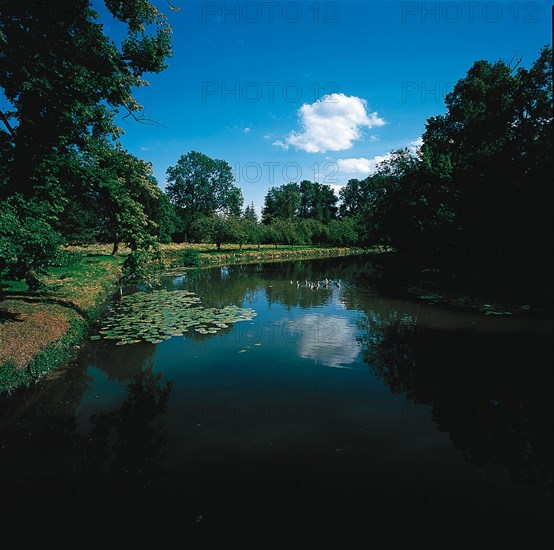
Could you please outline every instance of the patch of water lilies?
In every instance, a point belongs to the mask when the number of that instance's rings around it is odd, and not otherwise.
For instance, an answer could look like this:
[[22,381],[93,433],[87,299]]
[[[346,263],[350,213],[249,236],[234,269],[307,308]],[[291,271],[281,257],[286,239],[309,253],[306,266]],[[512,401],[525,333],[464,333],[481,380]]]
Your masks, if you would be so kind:
[[149,293],[141,292],[123,296],[111,312],[101,323],[99,334],[91,337],[92,340],[109,339],[119,340],[116,345],[132,344],[144,341],[156,344],[175,336],[181,336],[186,332],[193,329],[200,334],[213,334],[235,322],[251,320],[257,313],[249,308],[240,308],[236,306],[226,306],[222,308],[207,308],[201,305],[201,300],[192,292],[184,290],[171,291],[160,290]]

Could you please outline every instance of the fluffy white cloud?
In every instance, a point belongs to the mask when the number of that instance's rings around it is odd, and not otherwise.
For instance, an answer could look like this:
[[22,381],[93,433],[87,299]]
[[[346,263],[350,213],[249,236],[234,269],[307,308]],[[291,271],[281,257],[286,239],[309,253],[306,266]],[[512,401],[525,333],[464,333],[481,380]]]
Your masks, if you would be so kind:
[[416,152],[420,149],[423,144],[423,139],[421,135],[417,140],[413,141],[412,140],[409,144],[410,151],[411,149],[414,153]]
[[371,128],[383,126],[386,122],[379,117],[377,112],[367,113],[367,101],[355,96],[347,96],[341,93],[333,93],[311,104],[305,104],[298,110],[299,122],[303,129],[301,133],[291,132],[284,142],[275,142],[274,144],[284,147],[293,146],[301,150],[311,153],[317,153],[346,150],[352,147],[353,142],[361,138],[363,128]]
[[356,158],[338,159],[337,163],[339,170],[344,173],[350,173],[369,174],[375,171],[378,164],[390,158],[390,153],[385,155],[378,155],[370,159],[362,157],[360,158]]
[[252,130],[248,127],[244,127],[246,128],[243,128],[242,132],[247,134],[248,133],[252,132],[250,131]]

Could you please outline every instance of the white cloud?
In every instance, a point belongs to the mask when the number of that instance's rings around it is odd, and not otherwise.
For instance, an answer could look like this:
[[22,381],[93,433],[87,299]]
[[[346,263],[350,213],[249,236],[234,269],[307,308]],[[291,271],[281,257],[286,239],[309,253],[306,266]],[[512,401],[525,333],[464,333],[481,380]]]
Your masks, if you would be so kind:
[[329,184],[329,185],[332,189],[334,193],[337,197],[340,197],[339,193],[342,188],[346,186],[343,184]]
[[246,134],[250,133],[251,131],[252,130],[248,127],[244,127],[246,128],[243,128],[242,132]]
[[411,149],[414,153],[416,152],[420,149],[423,144],[423,139],[421,135],[417,140],[413,141],[412,140],[409,144],[410,151]]
[[280,140],[274,141],[272,145],[281,147],[284,150],[288,150],[289,146],[288,144]]
[[311,104],[305,104],[298,110],[299,122],[303,129],[301,133],[291,132],[284,142],[277,141],[273,145],[284,146],[293,146],[301,150],[312,153],[347,150],[353,146],[353,142],[359,140],[362,136],[362,129],[384,126],[385,121],[379,117],[377,112],[367,113],[367,103],[364,99],[354,96],[347,96],[341,93],[333,93]]
[[369,174],[374,172],[378,164],[389,159],[391,156],[389,153],[384,155],[378,155],[370,159],[362,157],[360,158],[354,158],[338,159],[337,163],[339,170],[344,173],[350,173]]

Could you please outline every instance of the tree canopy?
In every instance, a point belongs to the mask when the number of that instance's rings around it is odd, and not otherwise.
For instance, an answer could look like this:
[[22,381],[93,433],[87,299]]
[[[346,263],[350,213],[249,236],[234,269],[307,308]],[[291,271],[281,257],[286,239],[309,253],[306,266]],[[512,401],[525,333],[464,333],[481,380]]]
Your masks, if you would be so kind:
[[[105,34],[98,14],[87,0],[70,0],[55,2],[4,0],[0,4],[0,83],[9,107],[0,111],[0,198],[4,220],[1,226],[2,254],[9,254],[0,261],[3,276],[25,279],[32,286],[39,284],[36,277],[51,261],[51,247],[28,247],[26,254],[18,253],[12,232],[6,230],[6,220],[15,217],[22,234],[44,235],[44,243],[62,240],[64,232],[63,218],[77,203],[84,218],[100,207],[107,231],[122,238],[128,237],[133,249],[147,242],[142,236],[150,232],[145,208],[141,201],[147,188],[148,169],[126,152],[116,140],[122,134],[115,121],[118,112],[141,121],[141,107],[132,95],[136,88],[146,85],[145,73],[158,73],[165,68],[165,61],[171,54],[171,29],[165,16],[148,0],[129,2],[105,0],[106,9],[127,32],[119,43]],[[40,223],[41,231],[34,232],[35,225]],[[74,208],[73,217],[79,217]]]
[[336,217],[337,209],[336,204],[338,199],[329,185],[304,180],[299,183],[290,183],[270,188],[265,196],[262,214],[262,223],[267,224],[278,219],[290,220],[296,217],[307,219],[314,219],[326,223]]
[[194,222],[201,218],[217,214],[240,216],[243,201],[242,192],[235,184],[231,167],[226,161],[213,159],[202,153],[193,151],[180,157],[175,166],[167,168],[167,193],[181,220],[184,234],[190,238]]

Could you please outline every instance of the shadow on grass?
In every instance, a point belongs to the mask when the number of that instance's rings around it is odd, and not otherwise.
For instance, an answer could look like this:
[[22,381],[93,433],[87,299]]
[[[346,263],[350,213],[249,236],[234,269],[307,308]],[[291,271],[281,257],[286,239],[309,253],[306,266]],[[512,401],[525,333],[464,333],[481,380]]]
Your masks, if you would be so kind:
[[[11,292],[7,292],[3,295],[5,300],[18,300],[33,304],[37,303],[57,305],[71,309],[84,319],[88,318],[86,311],[70,301],[59,298],[52,298],[38,295],[30,291],[13,291]],[[10,313],[0,311],[0,323],[2,313],[7,313],[11,315]]]
[[19,318],[19,314],[3,310],[0,309],[0,323],[11,322],[22,322],[22,319]]

